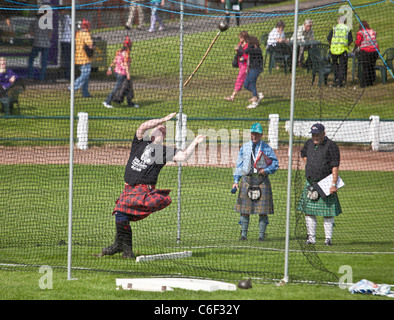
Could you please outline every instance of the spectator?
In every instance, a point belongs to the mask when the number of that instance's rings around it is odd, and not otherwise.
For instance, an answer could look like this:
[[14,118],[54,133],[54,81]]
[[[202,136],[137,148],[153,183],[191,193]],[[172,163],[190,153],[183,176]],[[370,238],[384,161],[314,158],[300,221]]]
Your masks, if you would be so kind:
[[248,48],[244,51],[249,57],[248,72],[244,84],[245,89],[246,89],[252,93],[252,98],[248,101],[252,103],[246,107],[249,109],[256,108],[263,97],[264,97],[262,93],[258,93],[256,87],[257,79],[263,70],[263,58],[262,53],[258,39],[252,36],[248,40]]
[[18,77],[16,73],[13,71],[9,69],[7,69],[7,62],[5,57],[0,57],[0,84],[2,88],[6,91],[14,84]]
[[59,19],[60,25],[60,40],[61,54],[64,72],[64,78],[70,82],[71,68],[71,27],[72,21],[67,8],[61,8],[59,12],[61,14]]
[[0,103],[2,107],[2,111],[3,111],[7,114],[12,113],[12,103],[9,96],[8,92],[10,88],[14,85],[19,78],[15,72],[9,69],[7,69],[7,65],[6,58],[4,57],[0,57]]
[[165,3],[165,0],[152,0],[151,3],[151,22],[150,27],[148,31],[150,32],[154,32],[155,30],[156,21],[159,25],[159,29],[157,30],[161,31],[164,29],[164,25],[161,17],[158,11],[160,6],[163,7]]
[[332,57],[335,79],[334,85],[338,87],[343,87],[346,79],[347,71],[347,66],[349,46],[353,41],[352,34],[349,27],[345,24],[346,20],[345,16],[338,17],[338,23],[330,32],[327,38],[330,45],[330,50]]
[[83,19],[81,26],[81,30],[76,33],[75,40],[75,64],[78,65],[81,73],[79,77],[75,80],[74,89],[77,90],[82,89],[82,96],[86,98],[92,97],[88,89],[91,70],[91,64],[92,60],[91,58],[94,47],[93,41],[90,32],[90,21]]
[[[112,73],[112,67],[115,66],[114,72],[116,79],[116,84],[112,92],[108,96],[106,100],[103,104],[106,108],[113,108],[111,102],[113,98],[116,91],[121,87],[122,83],[126,80],[131,82],[130,72],[130,68],[131,62],[130,53],[132,42],[128,36],[127,36],[123,44],[123,48],[117,51],[114,59],[107,71],[107,75],[110,76]],[[133,107],[138,108],[139,106],[133,103],[132,98],[134,95],[130,95],[126,93],[127,102],[129,107]],[[128,90],[132,91],[132,87]]]
[[39,80],[45,80],[46,74],[47,65],[51,44],[52,30],[48,28],[43,28],[40,24],[40,18],[46,14],[45,12],[43,13],[40,12],[36,14],[36,19],[31,23],[29,32],[33,39],[33,46],[28,59],[28,78],[33,79],[34,77],[33,64],[36,57],[41,53],[41,68],[39,76]]
[[242,31],[239,35],[239,42],[235,49],[239,70],[232,95],[229,97],[225,97],[225,100],[233,102],[237,93],[241,91],[245,81],[247,72],[248,64],[248,56],[245,51],[248,47],[248,43],[249,35],[247,31]]
[[138,25],[137,30],[143,31],[144,17],[144,7],[140,4],[142,4],[143,0],[134,0],[133,3],[130,3],[128,19],[125,25],[125,29],[130,30],[132,27],[134,21],[135,13],[137,10],[138,18]]
[[302,67],[304,59],[304,53],[305,49],[309,49],[306,47],[301,43],[314,40],[314,34],[312,26],[313,26],[313,21],[310,19],[306,19],[303,25],[299,26],[297,30],[297,41],[300,45],[298,51],[298,67]]
[[240,13],[242,9],[242,0],[222,0],[220,1],[224,4],[224,8],[226,11],[226,16],[225,21],[228,26],[230,22],[230,11],[237,12],[235,13],[236,21],[236,25],[239,26],[240,26]]
[[376,31],[370,28],[367,21],[362,21],[359,27],[359,31],[357,33],[355,44],[355,49],[360,48],[358,53],[356,49],[359,64],[361,65],[361,70],[360,87],[364,88],[365,87],[373,85],[376,79],[375,65],[379,55],[378,54],[379,47],[376,38]]
[[267,50],[272,51],[279,51],[288,50],[286,44],[289,40],[290,39],[286,39],[284,31],[285,27],[285,23],[281,20],[279,20],[276,25],[276,27],[272,29],[268,36],[267,43]]

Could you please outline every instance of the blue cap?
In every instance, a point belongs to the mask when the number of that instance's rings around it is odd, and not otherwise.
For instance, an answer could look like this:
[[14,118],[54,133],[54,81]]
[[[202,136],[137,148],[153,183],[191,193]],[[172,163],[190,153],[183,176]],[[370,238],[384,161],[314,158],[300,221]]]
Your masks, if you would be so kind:
[[262,124],[256,123],[254,123],[251,128],[250,131],[253,133],[258,133],[262,134],[263,133],[263,129],[261,125]]
[[314,124],[311,128],[311,132],[310,133],[314,134],[318,134],[322,132],[325,132],[325,127],[321,124],[319,123]]

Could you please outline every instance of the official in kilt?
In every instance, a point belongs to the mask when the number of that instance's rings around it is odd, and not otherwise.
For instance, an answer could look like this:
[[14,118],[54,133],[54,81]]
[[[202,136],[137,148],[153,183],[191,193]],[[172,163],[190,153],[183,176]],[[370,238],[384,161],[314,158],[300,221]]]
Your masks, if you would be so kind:
[[[305,218],[308,237],[305,244],[315,244],[316,238],[317,216],[324,217],[325,245],[332,245],[332,238],[334,222],[334,217],[338,216],[342,211],[337,193],[337,188],[338,174],[340,162],[340,152],[337,144],[328,138],[325,134],[325,128],[322,124],[318,123],[311,127],[312,138],[306,141],[301,151],[301,156],[305,163],[305,174],[306,180],[298,206],[298,210],[305,214]],[[318,194],[317,190],[314,190],[313,185],[330,175],[331,173],[333,178],[329,196],[323,198]]]
[[269,174],[274,174],[278,168],[278,160],[272,148],[261,140],[263,133],[263,127],[258,123],[254,123],[251,128],[251,140],[243,145],[240,150],[238,155],[234,177],[233,189],[239,189],[238,196],[235,207],[235,211],[240,213],[241,235],[240,240],[246,240],[249,224],[250,214],[259,214],[259,235],[258,240],[263,242],[266,228],[269,223],[268,215],[274,212],[271,184],[269,178]]
[[[143,123],[137,130],[133,140],[129,157],[124,173],[125,187],[121,194],[117,200],[113,213],[115,217],[116,227],[115,243],[104,249],[97,256],[113,255],[122,252],[124,258],[133,258],[134,256],[132,249],[132,230],[130,226],[130,221],[138,221],[146,218],[151,214],[163,209],[171,204],[171,199],[169,195],[171,190],[167,189],[156,189],[155,186],[157,182],[160,171],[169,161],[181,162],[189,159],[198,143],[203,141],[205,137],[200,135],[196,137],[190,145],[183,151],[163,145],[166,134],[165,122],[170,120],[175,116],[175,112],[163,118],[149,120]],[[150,136],[144,134],[152,128]]]

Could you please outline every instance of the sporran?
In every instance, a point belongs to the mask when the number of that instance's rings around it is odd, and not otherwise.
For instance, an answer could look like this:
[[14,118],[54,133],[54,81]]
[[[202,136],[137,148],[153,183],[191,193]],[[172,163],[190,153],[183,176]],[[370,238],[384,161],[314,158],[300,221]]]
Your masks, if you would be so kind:
[[257,185],[251,185],[248,189],[248,196],[251,200],[255,200],[256,201],[260,199],[262,194],[261,193],[260,187]]
[[315,201],[319,198],[319,194],[318,191],[313,188],[313,186],[309,186],[308,188],[307,197],[311,200]]

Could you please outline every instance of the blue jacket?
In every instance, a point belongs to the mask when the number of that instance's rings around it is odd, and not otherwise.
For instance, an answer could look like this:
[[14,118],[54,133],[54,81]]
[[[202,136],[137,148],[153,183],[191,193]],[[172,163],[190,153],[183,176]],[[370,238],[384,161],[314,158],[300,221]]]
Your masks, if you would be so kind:
[[[238,183],[242,176],[248,174],[251,169],[252,145],[252,141],[249,141],[242,146],[239,152],[236,164],[236,168],[234,174],[234,183]],[[256,156],[260,149],[266,156],[272,160],[272,163],[268,166],[266,165],[264,157],[260,159],[257,165],[258,168],[263,168],[266,174],[273,174],[277,171],[278,167],[278,161],[276,156],[272,148],[268,145],[261,140],[256,147]]]

